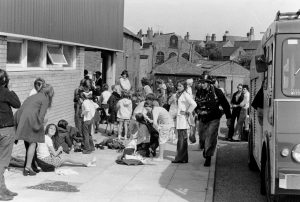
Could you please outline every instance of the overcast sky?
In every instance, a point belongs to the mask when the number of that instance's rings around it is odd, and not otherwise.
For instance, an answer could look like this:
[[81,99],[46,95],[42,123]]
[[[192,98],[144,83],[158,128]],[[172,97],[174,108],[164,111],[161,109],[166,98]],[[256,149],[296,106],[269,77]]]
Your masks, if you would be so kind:
[[231,35],[241,36],[245,36],[253,25],[255,32],[255,39],[261,39],[260,32],[264,32],[269,25],[274,19],[277,11],[286,12],[295,12],[300,9],[300,0],[125,0],[125,7],[124,26],[128,28],[136,34],[140,28],[145,33],[148,27],[152,27],[155,32],[159,30],[164,33],[175,32],[183,37],[189,31],[191,39],[203,40],[207,34],[216,33],[217,40],[221,40],[224,33],[227,29]]

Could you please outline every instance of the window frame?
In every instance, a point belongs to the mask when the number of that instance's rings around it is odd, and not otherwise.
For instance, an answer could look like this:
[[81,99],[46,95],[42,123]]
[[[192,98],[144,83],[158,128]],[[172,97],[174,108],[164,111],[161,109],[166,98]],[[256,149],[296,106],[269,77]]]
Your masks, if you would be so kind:
[[[64,67],[62,66],[68,64],[65,56],[63,53],[63,49],[62,45],[58,44],[46,44],[46,59],[47,61],[47,56],[49,57],[50,61],[53,64],[47,64],[47,66],[53,66]],[[65,61],[64,63],[60,62],[55,62],[52,56],[52,53],[49,52],[49,47],[55,48],[59,48],[59,49],[61,52],[61,54],[63,58]]]
[[[73,45],[57,43],[51,43],[43,41],[36,40],[22,39],[8,38],[7,41],[10,42],[15,42],[22,43],[21,58],[21,63],[19,64],[10,64],[6,62],[6,71],[16,71],[14,72],[23,71],[37,71],[54,70],[52,71],[59,70],[75,70],[77,65],[76,63],[77,47],[78,46]],[[72,47],[73,51],[72,56],[72,65],[68,66],[67,66],[60,64],[47,64],[47,58],[48,52],[47,47],[48,45],[53,46],[60,46],[62,50],[62,53],[66,61],[68,62],[65,55],[64,56],[63,48],[64,46],[68,46]],[[41,64],[39,67],[28,67],[27,61],[28,53],[28,41],[34,41],[42,43]]]
[[[21,59],[20,63],[17,64],[9,63],[6,61],[6,68],[9,69],[24,69],[24,67],[27,62],[26,63],[27,59],[27,44],[23,43],[26,41],[19,39],[8,38],[7,41],[8,42],[21,43]],[[6,50],[7,52],[9,51],[7,50]],[[8,45],[7,48],[8,50]]]

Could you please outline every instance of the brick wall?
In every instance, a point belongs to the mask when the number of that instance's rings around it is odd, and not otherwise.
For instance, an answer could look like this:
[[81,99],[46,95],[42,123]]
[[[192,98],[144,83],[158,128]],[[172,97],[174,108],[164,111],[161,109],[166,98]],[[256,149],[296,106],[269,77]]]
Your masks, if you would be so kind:
[[[76,48],[76,69],[64,70],[56,70],[52,68],[51,70],[35,71],[11,71],[6,68],[6,55],[7,45],[5,37],[0,37],[0,68],[6,69],[9,75],[10,79],[10,89],[16,92],[22,103],[28,96],[30,91],[33,87],[34,80],[38,77],[44,78],[47,83],[51,84],[54,88],[55,94],[53,100],[52,106],[49,110],[47,114],[48,118],[48,123],[53,123],[57,124],[60,119],[64,119],[68,121],[70,125],[74,125],[74,112],[73,97],[74,89],[78,87],[80,81],[83,77],[84,61],[84,48]],[[13,156],[25,156],[23,142],[21,141],[16,145],[14,145]]]

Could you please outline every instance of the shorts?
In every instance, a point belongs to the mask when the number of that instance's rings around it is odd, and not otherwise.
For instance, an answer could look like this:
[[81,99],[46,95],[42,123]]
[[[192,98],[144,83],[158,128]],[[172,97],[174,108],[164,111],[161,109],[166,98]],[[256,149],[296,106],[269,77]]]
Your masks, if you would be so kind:
[[117,120],[120,124],[121,123],[129,124],[130,120],[131,119],[125,119],[117,118]]
[[160,125],[159,128],[158,133],[159,131],[159,144],[163,144],[167,142],[169,140],[171,132],[171,126],[169,125]]
[[64,160],[64,154],[60,154],[59,156],[53,156],[53,155],[40,159],[41,160],[44,162],[54,166],[55,168],[59,167],[63,164]]

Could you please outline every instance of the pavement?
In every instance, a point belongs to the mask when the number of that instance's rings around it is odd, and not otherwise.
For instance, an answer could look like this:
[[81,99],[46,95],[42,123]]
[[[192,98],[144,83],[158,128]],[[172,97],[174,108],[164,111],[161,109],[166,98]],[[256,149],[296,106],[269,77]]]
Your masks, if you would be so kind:
[[[149,158],[147,165],[132,166],[120,165],[115,163],[116,158],[121,154],[113,150],[107,149],[101,150],[97,150],[91,154],[71,153],[72,157],[87,161],[91,160],[95,156],[97,159],[97,167],[82,167],[69,165],[61,167],[60,169],[70,169],[78,173],[67,175],[59,175],[54,172],[43,172],[39,173],[35,176],[22,176],[22,169],[11,169],[5,173],[6,184],[9,189],[18,193],[19,195],[15,197],[13,201],[28,202],[42,201],[45,202],[62,202],[73,201],[71,202],[84,201],[93,202],[99,201],[104,202],[109,201],[126,202],[145,201],[158,202],[170,201],[179,202],[183,201],[196,202],[209,202],[213,201],[213,197],[215,177],[216,153],[213,157],[211,167],[208,168],[203,166],[204,160],[202,153],[198,148],[198,144],[189,144],[189,163],[185,164],[172,164],[170,161],[174,159],[176,152],[176,144],[168,143],[165,150],[164,161],[159,162]],[[40,190],[29,188],[43,183],[51,183],[59,181],[67,183],[77,190],[77,192],[57,191]],[[94,134],[93,137],[98,142],[105,138],[104,129],[101,133]],[[106,126],[102,124],[102,129]]]

